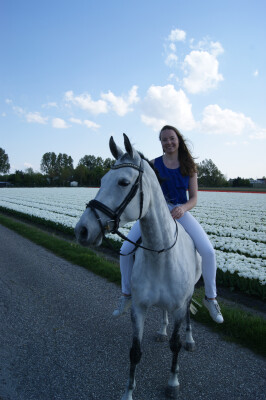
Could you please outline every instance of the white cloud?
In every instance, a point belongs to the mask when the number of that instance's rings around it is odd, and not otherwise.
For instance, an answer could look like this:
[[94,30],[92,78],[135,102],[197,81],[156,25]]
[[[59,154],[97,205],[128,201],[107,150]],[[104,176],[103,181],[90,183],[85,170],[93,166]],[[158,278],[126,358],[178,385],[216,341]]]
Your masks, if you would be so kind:
[[65,100],[75,105],[84,110],[88,111],[93,114],[96,115],[103,113],[107,113],[108,111],[107,103],[103,100],[93,101],[90,95],[85,93],[75,96],[74,95],[73,91],[69,91],[65,93]]
[[57,108],[58,106],[56,102],[49,102],[47,103],[42,105],[42,108]]
[[262,129],[258,128],[249,136],[251,138],[249,139],[262,140],[266,139],[266,129]]
[[33,165],[31,163],[25,162],[24,161],[24,166],[27,168],[33,168]]
[[57,129],[65,129],[69,127],[63,119],[59,118],[53,118],[52,122],[52,126]]
[[74,118],[70,118],[69,121],[76,124],[82,125],[82,121],[80,119]]
[[211,40],[210,46],[210,50],[211,54],[212,54],[216,57],[221,54],[224,53],[224,50],[222,46],[219,42],[212,42]]
[[173,42],[180,41],[185,41],[186,37],[186,32],[182,30],[178,29],[174,29],[173,31],[172,29],[168,37],[168,40]]
[[170,53],[167,57],[165,61],[165,64],[170,67],[172,67],[176,65],[178,60],[178,58],[176,54],[172,53]]
[[204,38],[196,43],[195,44],[195,40],[193,39],[190,40],[190,48],[194,50],[201,51],[206,51],[215,56],[216,57],[224,52],[224,50],[220,42],[216,41],[216,42],[211,41],[209,37],[206,37]]
[[254,77],[257,77],[259,75],[259,71],[256,69],[253,74]]
[[143,112],[141,116],[141,121],[155,130],[159,130],[163,125],[168,124],[176,126],[179,129],[185,131],[193,129],[195,127],[195,123],[189,101],[183,90],[181,88],[179,91],[175,90],[174,86],[169,84],[165,86],[152,86],[148,89],[146,97],[143,102]]
[[7,114],[4,112],[0,115],[2,115],[2,117],[6,117]]
[[167,124],[166,121],[167,120],[156,118],[157,117],[152,117],[145,115],[141,115],[141,119],[144,124],[148,126],[151,126],[153,130],[158,131],[165,125]]
[[[30,112],[26,114],[26,118],[27,122],[32,123],[46,124],[48,118],[46,117],[42,117],[39,112]],[[22,110],[21,113],[23,113],[25,112],[21,109]]]
[[202,132],[210,134],[231,135],[237,136],[241,135],[245,135],[252,139],[266,139],[266,129],[261,129],[250,119],[252,118],[247,117],[242,113],[238,113],[233,111],[229,109],[223,109],[217,105],[210,105],[204,108],[203,114],[203,118],[200,124]]
[[69,121],[75,124],[81,125],[85,125],[88,128],[92,129],[96,129],[100,128],[100,124],[99,126],[98,124],[94,122],[89,120],[85,120],[83,121],[79,119],[75,118],[70,118]]
[[96,129],[101,128],[99,127],[101,126],[96,123],[92,121],[88,120],[84,120],[84,125],[88,128],[92,129]]
[[[15,113],[20,116],[26,113],[24,109],[18,106],[13,106],[12,108]],[[33,114],[35,113],[31,113],[29,114]]]
[[232,146],[236,146],[237,144],[237,142],[235,141],[230,141],[232,142],[228,142],[224,143],[227,144],[225,145],[231,147]]
[[206,51],[200,51],[194,50],[186,56],[183,65],[184,70],[187,75],[183,80],[183,85],[186,90],[190,93],[197,94],[195,93],[205,92],[210,89],[216,88],[219,82],[223,80],[223,76],[218,72],[219,64],[215,56]]
[[170,51],[175,53],[176,51],[176,45],[174,43],[170,43],[169,47]]
[[139,96],[138,98],[137,91],[138,87],[137,86],[133,86],[129,92],[127,96],[117,96],[115,95],[110,91],[106,93],[101,94],[101,98],[108,102],[110,106],[119,116],[123,116],[127,114],[129,112],[133,111],[133,107],[130,107],[131,105],[137,103],[139,100]]
[[168,79],[166,80],[171,81],[176,79],[176,75],[173,73],[171,73],[168,77]]
[[15,113],[16,114],[20,116],[24,115],[25,113],[26,115],[26,111],[21,107],[13,105],[13,101],[12,100],[7,98],[5,101],[6,103],[7,104],[11,106],[12,104],[12,109]]
[[65,99],[66,101],[75,105],[84,110],[88,111],[93,114],[96,115],[103,113],[107,113],[111,109],[116,112],[119,116],[123,116],[134,109],[131,106],[139,101],[137,94],[137,86],[133,86],[129,92],[127,96],[117,96],[111,91],[101,94],[101,99],[94,102],[89,94],[82,94],[75,96],[72,90],[65,93]]

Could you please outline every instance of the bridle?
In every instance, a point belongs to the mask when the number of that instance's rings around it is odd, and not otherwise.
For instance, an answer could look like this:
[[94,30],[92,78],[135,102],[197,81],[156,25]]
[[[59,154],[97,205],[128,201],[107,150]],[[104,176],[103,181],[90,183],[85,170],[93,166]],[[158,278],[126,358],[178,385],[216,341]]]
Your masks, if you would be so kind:
[[[141,159],[139,166],[135,164],[131,163],[124,163],[116,165],[111,166],[111,169],[116,169],[128,167],[133,168],[139,171],[139,173],[136,179],[129,192],[125,198],[116,209],[115,211],[112,210],[104,204],[95,199],[90,201],[86,206],[86,208],[90,208],[93,212],[100,226],[103,237],[107,242],[106,233],[116,234],[123,239],[126,240],[135,245],[133,251],[125,255],[126,254],[119,253],[120,255],[125,256],[135,252],[136,248],[140,247],[140,248],[154,252],[160,253],[171,249],[175,244],[177,240],[178,232],[178,228],[175,220],[176,228],[176,235],[174,243],[170,247],[159,250],[151,249],[143,246],[139,243],[134,242],[129,239],[119,231],[119,226],[120,218],[123,212],[132,199],[134,198],[139,188],[140,194],[140,211],[138,219],[141,219],[142,215],[143,207],[143,203],[144,197],[142,185],[142,178],[144,170],[143,165],[143,160]],[[102,221],[97,211],[97,210],[102,212],[111,219],[103,225]],[[111,229],[108,223],[113,222],[113,226]]]

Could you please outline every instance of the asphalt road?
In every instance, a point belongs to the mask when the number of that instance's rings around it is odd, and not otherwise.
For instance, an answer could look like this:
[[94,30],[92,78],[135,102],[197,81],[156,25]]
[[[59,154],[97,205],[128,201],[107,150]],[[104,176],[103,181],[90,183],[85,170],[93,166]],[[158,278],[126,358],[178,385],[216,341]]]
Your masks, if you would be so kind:
[[[65,261],[0,225],[0,400],[119,400],[123,393],[128,374],[128,355],[131,342],[131,327],[129,314],[117,320],[113,319],[111,315],[121,290],[116,286],[78,266]],[[266,363],[264,359],[237,345],[223,341],[219,336],[200,324],[193,322],[194,336],[197,346],[195,353],[189,353],[182,349],[179,358],[180,400],[257,400],[266,398]],[[171,355],[167,343],[155,343],[154,335],[159,326],[161,314],[159,310],[151,309],[147,318],[143,343],[143,356],[137,372],[137,387],[134,393],[134,400],[164,400],[164,389],[168,379]]]

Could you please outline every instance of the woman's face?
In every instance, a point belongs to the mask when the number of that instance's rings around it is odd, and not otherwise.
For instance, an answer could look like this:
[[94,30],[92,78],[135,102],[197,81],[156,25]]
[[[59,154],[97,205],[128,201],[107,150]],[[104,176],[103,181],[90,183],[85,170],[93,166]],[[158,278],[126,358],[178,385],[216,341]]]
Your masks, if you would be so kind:
[[170,129],[165,129],[167,130],[163,130],[160,134],[160,138],[163,150],[165,153],[169,153],[169,154],[173,153],[178,152],[179,144],[179,140],[175,131],[174,131]]

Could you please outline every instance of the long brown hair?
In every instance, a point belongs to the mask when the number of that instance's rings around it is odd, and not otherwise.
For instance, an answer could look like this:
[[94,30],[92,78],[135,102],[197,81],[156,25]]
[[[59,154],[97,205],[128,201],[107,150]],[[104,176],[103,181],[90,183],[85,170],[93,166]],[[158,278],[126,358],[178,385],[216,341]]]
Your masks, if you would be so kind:
[[178,156],[180,164],[180,171],[183,176],[193,176],[197,171],[197,167],[193,157],[190,152],[187,146],[186,142],[184,138],[178,130],[178,129],[174,127],[169,125],[165,125],[161,130],[159,136],[160,141],[161,139],[161,132],[165,130],[173,130],[176,134],[179,140]]

